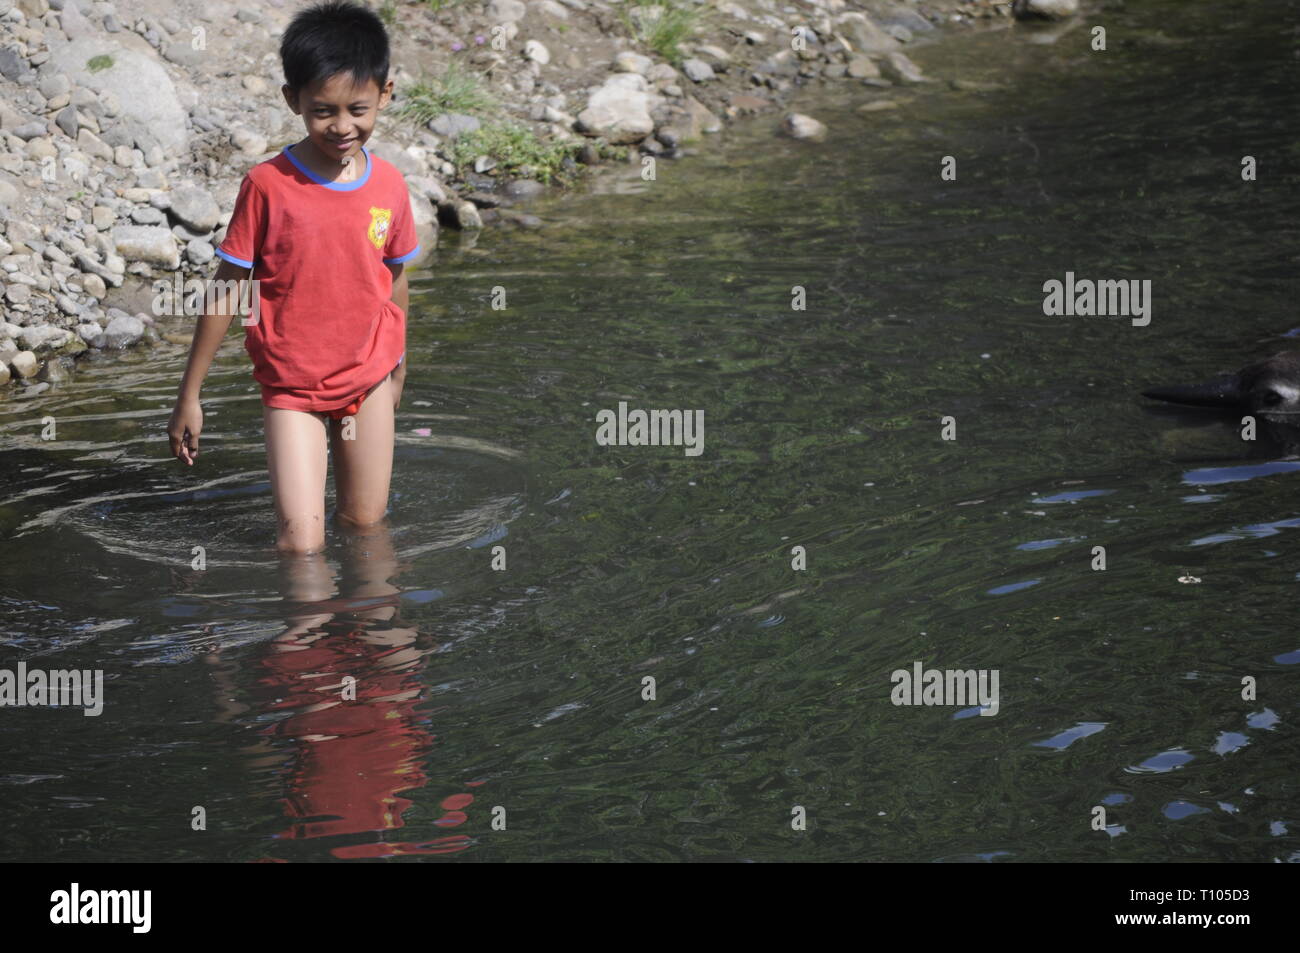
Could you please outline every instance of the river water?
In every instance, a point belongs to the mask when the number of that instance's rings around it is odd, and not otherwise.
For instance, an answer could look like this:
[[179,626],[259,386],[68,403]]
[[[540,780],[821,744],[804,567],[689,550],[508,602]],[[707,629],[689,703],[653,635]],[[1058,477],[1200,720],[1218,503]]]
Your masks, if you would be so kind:
[[[1300,858],[1297,718],[1300,465],[1214,416],[1157,413],[1136,394],[1145,384],[1197,379],[1285,347],[1297,321],[1296,3],[1217,5],[1159,0],[1097,15],[1047,45],[1009,28],[913,53],[936,83],[908,91],[822,90],[802,105],[831,129],[820,145],[773,137],[772,116],[739,123],[688,162],[661,162],[650,182],[633,165],[590,192],[536,206],[546,228],[452,236],[413,281],[409,360],[389,526],[357,538],[333,530],[323,558],[277,558],[257,393],[235,331],[206,383],[204,453],[190,471],[167,458],[165,427],[185,358],[182,347],[83,362],[74,383],[0,406],[0,667],[104,670],[104,712],[32,707],[0,710],[0,848],[7,860],[310,860],[474,857],[481,860],[1292,861]],[[1152,319],[1044,315],[1043,282],[1066,275],[1152,281]],[[627,407],[703,410],[705,447],[598,445],[595,414]],[[999,709],[893,705],[891,672],[922,667],[997,672]],[[1107,51],[1089,49],[1091,23],[1108,25]],[[855,107],[885,97],[900,108],[863,115]],[[949,76],[999,87],[955,92]],[[1244,155],[1257,158],[1258,180],[1241,180]],[[956,159],[956,181],[939,177],[943,156]]]

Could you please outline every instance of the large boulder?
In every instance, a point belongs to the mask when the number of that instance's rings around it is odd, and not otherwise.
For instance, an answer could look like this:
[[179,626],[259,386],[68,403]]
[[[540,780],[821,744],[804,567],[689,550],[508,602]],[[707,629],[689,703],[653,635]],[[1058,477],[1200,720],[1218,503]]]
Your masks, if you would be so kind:
[[618,73],[611,76],[589,96],[587,107],[577,116],[576,127],[578,131],[591,136],[602,136],[612,144],[630,144],[640,142],[653,131],[655,123],[650,114],[663,100],[661,96],[651,91],[646,78],[638,73]]
[[179,253],[175,238],[169,229],[162,226],[122,225],[113,227],[111,234],[118,253],[128,261],[139,261],[171,270],[179,268]]
[[[51,63],[76,85],[86,87],[100,93],[110,92],[120,104],[122,116],[149,130],[165,150],[173,153],[185,151],[188,146],[186,115],[173,84],[164,68],[155,57],[129,48],[109,38],[100,36],[80,39],[52,52]],[[95,60],[95,69],[89,65]]]
[[1066,18],[1077,14],[1079,5],[1077,0],[1013,0],[1013,14],[1018,19],[1039,20],[1056,20]]
[[901,49],[901,43],[874,22],[866,14],[856,11],[839,14],[835,22],[856,52],[882,54]]

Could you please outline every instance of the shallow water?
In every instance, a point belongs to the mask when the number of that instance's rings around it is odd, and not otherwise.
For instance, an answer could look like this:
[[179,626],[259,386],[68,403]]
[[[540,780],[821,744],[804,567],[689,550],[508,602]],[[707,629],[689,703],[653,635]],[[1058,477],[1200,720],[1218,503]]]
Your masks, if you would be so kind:
[[[179,347],[83,365],[74,384],[0,407],[0,666],[104,669],[106,704],[99,718],[56,707],[0,710],[0,842],[5,858],[27,860],[317,860],[471,856],[494,860],[1298,860],[1295,588],[1300,584],[1296,464],[1275,443],[1244,444],[1223,420],[1148,410],[1136,393],[1144,384],[1200,378],[1286,346],[1296,324],[1295,3],[1244,4],[1227,24],[1216,5],[1154,2],[1107,15],[1110,51],[1091,53],[1084,25],[1043,46],[1005,30],[913,54],[929,73],[1005,84],[999,92],[959,93],[938,85],[894,93],[895,113],[855,114],[874,91],[821,93],[806,106],[832,130],[822,145],[772,138],[770,116],[728,130],[722,143],[643,182],[634,166],[595,193],[538,206],[547,228],[448,242],[413,282],[410,371],[400,418],[390,526],[363,539],[332,531],[325,559],[277,559],[256,389],[235,331],[204,387],[204,451],[191,471],[167,459],[165,428],[185,356]],[[1065,274],[1153,281],[1153,319],[1044,316],[1042,282]],[[631,408],[703,409],[706,448],[597,446],[594,414],[622,400]],[[998,670],[1001,708],[893,706],[891,671],[926,668]],[[356,677],[358,701],[330,707],[344,676]],[[1240,181],[1241,155],[1258,157],[1259,181]],[[942,156],[957,157],[958,181],[940,181]],[[807,547],[807,570],[791,570],[792,546]],[[807,289],[807,311],[790,310],[794,285]],[[1106,805],[1107,832],[1091,830],[1094,806]],[[793,807],[807,809],[808,831],[791,831]],[[940,439],[943,416],[957,418],[957,440]],[[1242,677],[1258,679],[1258,698],[1242,700]],[[190,830],[194,807],[206,809],[207,831]],[[641,700],[645,676],[657,680],[657,701]],[[1106,571],[1090,569],[1096,545],[1106,547]]]

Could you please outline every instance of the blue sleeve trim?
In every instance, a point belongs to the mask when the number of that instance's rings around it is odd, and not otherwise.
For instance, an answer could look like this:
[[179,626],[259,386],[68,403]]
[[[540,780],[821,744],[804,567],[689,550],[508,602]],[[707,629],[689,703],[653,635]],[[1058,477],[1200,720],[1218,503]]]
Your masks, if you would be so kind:
[[406,262],[416,256],[420,252],[421,248],[418,244],[413,251],[399,257],[389,258],[383,258],[384,264],[397,264]]
[[254,267],[254,263],[233,256],[225,252],[221,249],[217,248],[214,253],[222,259],[241,267],[250,269]]

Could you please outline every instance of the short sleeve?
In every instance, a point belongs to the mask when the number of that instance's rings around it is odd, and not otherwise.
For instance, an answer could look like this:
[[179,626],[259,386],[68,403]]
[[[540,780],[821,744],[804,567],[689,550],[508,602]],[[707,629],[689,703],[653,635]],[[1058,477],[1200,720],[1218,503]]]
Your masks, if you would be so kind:
[[252,268],[258,259],[266,231],[267,215],[266,199],[261,189],[255,184],[250,176],[246,175],[241,185],[224,239],[215,254],[224,260],[244,268]]
[[414,225],[409,194],[403,189],[403,200],[399,205],[394,224],[384,248],[384,256],[383,260],[385,264],[396,264],[403,263],[413,258],[419,253],[420,249]]

